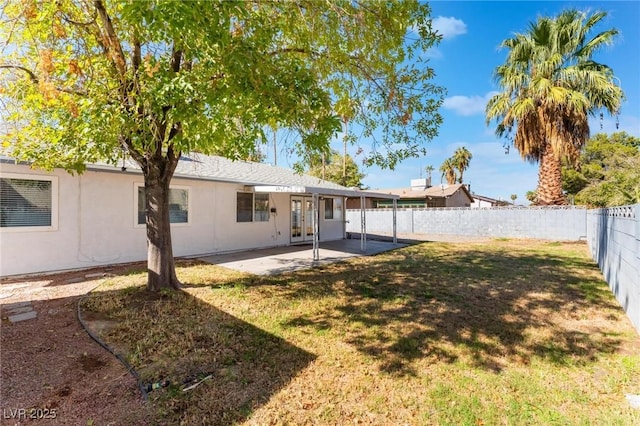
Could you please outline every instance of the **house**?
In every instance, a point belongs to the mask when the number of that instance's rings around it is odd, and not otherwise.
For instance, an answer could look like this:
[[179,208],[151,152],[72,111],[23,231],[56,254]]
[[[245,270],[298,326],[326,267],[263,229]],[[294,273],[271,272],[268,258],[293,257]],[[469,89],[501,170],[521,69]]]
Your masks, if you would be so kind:
[[[466,185],[462,184],[452,184],[454,185],[443,184],[435,186],[430,186],[430,179],[411,179],[411,186],[407,188],[389,189],[383,189],[372,191],[380,196],[367,198],[365,208],[389,208],[393,207],[393,199],[386,198],[391,195],[398,197],[397,204],[397,208],[426,208],[449,207],[470,207],[473,199]],[[360,209],[360,200],[347,199],[347,209]]]
[[[143,260],[147,258],[146,243],[143,176],[138,166],[129,160],[123,168],[105,164],[90,164],[82,175],[71,175],[62,170],[46,171],[34,169],[5,157],[0,159],[0,276],[79,268]],[[361,197],[374,195],[367,192],[347,188],[284,168],[258,163],[231,160],[220,157],[192,154],[181,158],[171,183],[170,194],[173,251],[175,256],[192,256],[307,243],[313,244],[315,259],[319,242],[346,238],[344,209],[346,197]],[[394,195],[386,195],[384,199],[394,199]]]
[[489,197],[478,195],[472,192],[473,201],[472,205],[471,203],[471,208],[484,208],[506,206],[511,205],[511,203],[501,200],[497,200]]

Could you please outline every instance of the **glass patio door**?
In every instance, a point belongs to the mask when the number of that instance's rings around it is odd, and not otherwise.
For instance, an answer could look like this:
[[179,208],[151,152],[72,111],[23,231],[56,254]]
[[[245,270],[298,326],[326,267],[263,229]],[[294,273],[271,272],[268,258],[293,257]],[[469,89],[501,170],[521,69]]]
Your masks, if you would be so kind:
[[314,212],[313,205],[313,201],[311,197],[295,196],[291,196],[291,243],[310,241],[313,241],[313,216]]
[[303,222],[302,201],[302,197],[291,197],[291,242],[302,242],[304,239],[302,229],[303,231]]

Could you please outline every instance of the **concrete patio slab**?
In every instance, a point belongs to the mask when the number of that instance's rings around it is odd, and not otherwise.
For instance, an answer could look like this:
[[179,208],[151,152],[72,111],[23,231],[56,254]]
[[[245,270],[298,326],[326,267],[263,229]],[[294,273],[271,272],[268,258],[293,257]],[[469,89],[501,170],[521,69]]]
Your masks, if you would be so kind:
[[240,271],[258,275],[272,275],[299,270],[311,269],[317,266],[337,262],[353,257],[373,255],[408,245],[399,243],[395,245],[391,242],[375,241],[367,241],[365,252],[360,250],[360,240],[339,240],[320,243],[320,260],[314,262],[311,244],[278,247],[247,251],[197,257],[199,260]]

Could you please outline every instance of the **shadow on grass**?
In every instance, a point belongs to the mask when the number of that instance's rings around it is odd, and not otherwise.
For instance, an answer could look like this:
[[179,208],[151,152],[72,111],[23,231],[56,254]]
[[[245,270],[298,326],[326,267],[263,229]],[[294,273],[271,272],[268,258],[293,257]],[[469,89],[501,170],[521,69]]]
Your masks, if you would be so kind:
[[[151,293],[140,287],[132,287],[124,290],[93,293],[83,304],[82,311],[91,328],[108,344],[125,357],[139,373],[144,384],[169,380],[171,384],[167,387],[152,391],[148,397],[158,411],[158,417],[152,424],[234,424],[241,422],[291,380],[314,359],[313,355],[271,334],[218,309],[185,292]],[[198,383],[197,387],[185,393],[184,388]]]
[[498,372],[508,365],[526,365],[537,359],[553,364],[580,365],[593,361],[599,354],[615,352],[623,340],[612,325],[607,323],[622,314],[594,264],[586,259],[565,256],[552,250],[535,252],[523,247],[512,249],[480,249],[458,245],[434,248],[433,244],[425,243],[357,262],[297,273],[267,280],[248,279],[245,284],[278,286],[276,292],[289,299],[335,297],[340,301],[333,309],[312,311],[288,320],[284,327],[308,327],[318,330],[334,329],[359,351],[378,360],[381,372],[415,375],[415,360],[437,363],[467,362],[476,367]]

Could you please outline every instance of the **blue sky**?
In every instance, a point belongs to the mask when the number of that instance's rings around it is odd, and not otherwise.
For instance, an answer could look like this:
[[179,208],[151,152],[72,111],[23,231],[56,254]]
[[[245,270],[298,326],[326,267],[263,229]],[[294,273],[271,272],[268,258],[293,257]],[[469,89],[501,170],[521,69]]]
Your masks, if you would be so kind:
[[[505,61],[506,51],[498,49],[500,42],[518,32],[525,32],[529,23],[541,16],[553,16],[570,7],[580,10],[602,10],[608,12],[608,17],[596,28],[597,32],[616,27],[620,33],[612,45],[597,53],[593,58],[612,67],[626,95],[619,118],[619,129],[640,138],[640,0],[628,1],[537,1],[533,2],[509,1],[441,1],[429,2],[434,25],[443,36],[443,40],[437,47],[426,53],[437,75],[435,82],[448,90],[441,112],[444,121],[439,130],[439,136],[426,144],[427,154],[424,158],[406,160],[392,171],[371,167],[363,170],[367,175],[363,183],[371,188],[388,188],[407,187],[411,179],[425,175],[424,168],[430,164],[436,169],[432,178],[434,184],[440,184],[439,166],[459,147],[464,146],[474,155],[469,168],[464,174],[465,182],[470,184],[473,193],[508,200],[511,194],[517,194],[516,204],[528,204],[524,193],[537,187],[537,166],[524,161],[513,147],[505,155],[504,141],[494,136],[494,126],[485,125],[484,109],[488,99],[498,88],[493,78],[494,69]],[[616,132],[615,118],[605,114],[601,131],[599,118],[591,119],[591,134]],[[340,137],[333,145],[341,151],[342,145]]]

